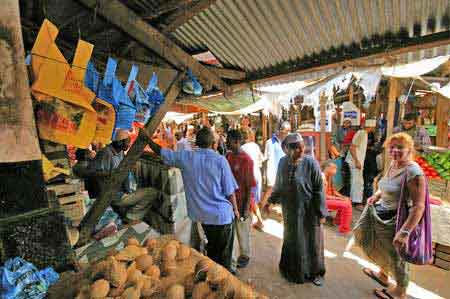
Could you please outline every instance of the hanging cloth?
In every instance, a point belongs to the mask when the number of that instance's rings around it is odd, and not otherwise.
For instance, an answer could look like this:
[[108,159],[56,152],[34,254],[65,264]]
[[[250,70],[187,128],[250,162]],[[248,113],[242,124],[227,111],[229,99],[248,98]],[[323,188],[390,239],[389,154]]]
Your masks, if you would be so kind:
[[83,85],[86,67],[92,53],[93,45],[79,39],[71,67],[55,43],[59,31],[49,20],[44,20],[39,32],[32,50],[31,66],[35,80],[32,85],[32,93],[38,101],[36,108],[37,122],[40,138],[63,144],[69,144],[81,148],[87,148],[93,139],[96,127],[96,113],[91,104],[95,97],[94,93]]

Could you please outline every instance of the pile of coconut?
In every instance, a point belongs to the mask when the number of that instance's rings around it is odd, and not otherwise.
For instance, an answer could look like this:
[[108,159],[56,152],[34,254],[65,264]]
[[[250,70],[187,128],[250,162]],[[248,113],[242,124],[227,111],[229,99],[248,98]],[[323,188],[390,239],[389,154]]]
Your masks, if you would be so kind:
[[125,248],[90,266],[86,272],[86,279],[79,290],[76,299],[181,299],[189,298],[196,299],[264,299],[268,297],[256,293],[250,286],[243,283],[221,266],[187,246],[175,240],[147,239],[142,247],[137,239],[130,238]]

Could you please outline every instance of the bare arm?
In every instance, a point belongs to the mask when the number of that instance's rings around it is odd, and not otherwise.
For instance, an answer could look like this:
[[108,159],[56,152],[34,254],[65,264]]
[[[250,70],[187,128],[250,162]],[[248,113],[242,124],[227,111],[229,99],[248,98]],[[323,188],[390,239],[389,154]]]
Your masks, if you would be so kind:
[[356,151],[356,145],[353,144],[350,146],[350,150],[349,150],[353,160],[354,164],[355,167],[359,169],[361,169],[361,163],[358,159]]
[[425,208],[425,178],[422,176],[418,176],[413,179],[407,184],[408,192],[412,201],[412,206],[409,211],[409,215],[401,229],[410,231],[414,229],[420,221],[423,215]]
[[231,202],[231,205],[232,203],[234,213],[236,218],[238,219],[240,218],[240,214],[238,210],[235,194],[236,193],[232,193],[231,195],[226,198]]

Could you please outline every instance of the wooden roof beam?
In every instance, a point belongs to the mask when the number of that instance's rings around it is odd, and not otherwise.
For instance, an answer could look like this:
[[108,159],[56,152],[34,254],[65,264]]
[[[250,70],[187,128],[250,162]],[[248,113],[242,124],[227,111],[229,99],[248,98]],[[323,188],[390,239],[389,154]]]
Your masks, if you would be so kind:
[[142,17],[143,19],[147,20],[151,20],[155,19],[164,14],[174,10],[186,7],[188,4],[192,2],[192,0],[168,0],[168,1],[159,7],[156,11],[152,13]]
[[87,7],[94,10],[108,21],[118,27],[134,39],[147,48],[153,51],[166,60],[176,68],[182,70],[191,69],[194,75],[228,94],[230,91],[229,86],[217,75],[202,65],[190,55],[184,51],[173,42],[145,21],[130,9],[117,0],[77,0]]
[[220,77],[223,78],[234,80],[242,80],[246,78],[246,72],[238,70],[232,69],[222,68],[211,66],[204,66],[208,69],[213,72]]
[[185,23],[190,19],[199,13],[205,10],[218,0],[201,0],[183,9],[178,10],[178,11],[168,17],[166,21],[167,25],[163,28],[162,33],[167,34],[174,31]]

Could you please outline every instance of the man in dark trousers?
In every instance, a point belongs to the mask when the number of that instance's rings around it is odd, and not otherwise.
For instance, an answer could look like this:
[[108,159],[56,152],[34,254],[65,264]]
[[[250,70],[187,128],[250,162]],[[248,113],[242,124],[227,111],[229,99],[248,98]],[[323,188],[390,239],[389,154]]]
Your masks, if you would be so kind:
[[238,186],[226,159],[212,149],[215,142],[213,132],[208,128],[204,127],[197,132],[196,145],[200,149],[193,151],[182,150],[175,152],[169,149],[162,148],[150,140],[149,145],[154,152],[162,157],[165,164],[180,168],[186,193],[188,214],[192,221],[201,223],[208,242],[206,246],[207,256],[231,271],[231,264],[234,234],[233,229],[233,221],[235,217],[239,220],[240,216],[236,203],[235,192]]

